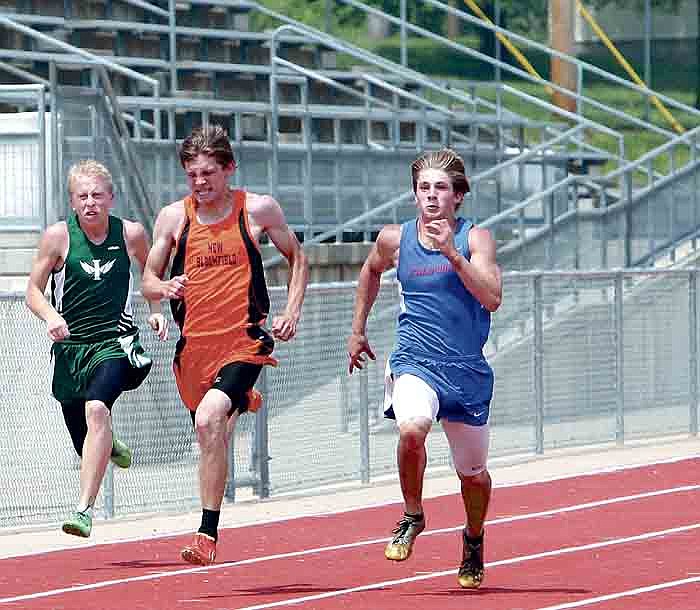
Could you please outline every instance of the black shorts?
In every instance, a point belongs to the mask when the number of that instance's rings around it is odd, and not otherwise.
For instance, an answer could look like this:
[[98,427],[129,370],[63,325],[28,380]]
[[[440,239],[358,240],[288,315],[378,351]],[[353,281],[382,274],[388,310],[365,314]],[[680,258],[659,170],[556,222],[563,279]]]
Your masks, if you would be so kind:
[[148,370],[134,368],[126,358],[112,358],[98,364],[88,382],[84,399],[75,399],[61,402],[61,405],[65,423],[77,454],[82,456],[82,450],[87,431],[87,425],[85,409],[85,402],[92,400],[102,401],[110,411],[119,395],[124,391],[132,389],[138,386],[148,372]]
[[[210,389],[216,389],[227,395],[231,401],[231,408],[228,413],[229,418],[237,409],[240,414],[248,410],[248,393],[254,386],[264,365],[245,362],[234,362],[223,366],[219,371]],[[194,423],[196,411],[190,411],[193,423]]]

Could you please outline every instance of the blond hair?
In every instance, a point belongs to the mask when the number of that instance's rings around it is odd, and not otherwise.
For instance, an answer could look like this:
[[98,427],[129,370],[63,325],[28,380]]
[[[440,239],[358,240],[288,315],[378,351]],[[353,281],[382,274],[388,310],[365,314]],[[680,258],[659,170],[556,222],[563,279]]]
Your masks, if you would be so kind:
[[67,187],[69,195],[71,194],[75,179],[79,176],[98,177],[102,177],[107,185],[110,192],[113,192],[113,180],[110,172],[105,165],[93,159],[86,159],[75,163],[69,169],[67,176]]
[[[450,149],[446,148],[436,151],[432,151],[424,154],[411,163],[412,180],[414,193],[417,193],[417,185],[419,173],[423,170],[428,169],[436,169],[441,170],[448,174],[455,193],[463,195],[469,192],[470,188],[468,180],[466,176],[464,162],[460,156]],[[461,200],[456,208],[457,210],[461,204]]]

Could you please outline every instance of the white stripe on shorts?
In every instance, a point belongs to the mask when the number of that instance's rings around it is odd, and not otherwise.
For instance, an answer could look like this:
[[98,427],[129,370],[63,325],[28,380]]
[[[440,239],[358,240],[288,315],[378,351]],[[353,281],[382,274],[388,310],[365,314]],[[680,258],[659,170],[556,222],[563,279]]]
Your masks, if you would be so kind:
[[[393,379],[387,362],[385,382],[385,411],[392,405],[398,426],[418,416],[434,421],[438,415],[439,401],[436,392],[420,377],[410,374],[403,374]],[[474,476],[485,470],[489,446],[489,425],[472,426],[462,422],[455,422],[442,419],[441,423],[448,440],[455,468],[461,475]]]

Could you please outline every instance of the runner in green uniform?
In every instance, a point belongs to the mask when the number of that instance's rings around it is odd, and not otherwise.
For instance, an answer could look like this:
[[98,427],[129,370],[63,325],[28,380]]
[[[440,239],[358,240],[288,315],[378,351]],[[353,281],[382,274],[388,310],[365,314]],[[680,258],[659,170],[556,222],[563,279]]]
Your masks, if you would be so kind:
[[[131,259],[143,270],[149,248],[145,230],[141,224],[118,218],[108,214],[114,200],[112,178],[105,166],[93,160],[84,160],[72,166],[68,175],[68,191],[73,212],[67,220],[48,227],[42,237],[27,287],[26,300],[29,309],[46,323],[48,335],[51,339],[54,364],[52,392],[61,405],[66,425],[77,453],[81,456],[80,497],[76,510],[63,524],[63,532],[88,538],[92,525],[92,509],[110,458],[116,465],[125,468],[131,464],[131,449],[112,436],[111,409],[120,392],[137,388],[149,373],[151,362],[139,342],[139,332],[133,321]],[[162,340],[167,337],[167,323],[161,312],[160,302],[150,302],[149,324]],[[51,299],[47,299],[44,292],[51,276]]]

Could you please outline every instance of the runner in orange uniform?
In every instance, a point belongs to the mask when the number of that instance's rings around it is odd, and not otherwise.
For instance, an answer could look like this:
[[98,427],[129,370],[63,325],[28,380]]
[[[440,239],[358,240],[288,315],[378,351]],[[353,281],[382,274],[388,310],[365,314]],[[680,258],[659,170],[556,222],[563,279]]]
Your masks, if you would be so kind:
[[233,362],[276,365],[277,361],[271,357],[274,345],[273,339],[261,326],[269,312],[269,301],[261,258],[257,243],[251,236],[247,218],[245,191],[232,191],[233,201],[231,214],[218,223],[211,225],[198,222],[196,200],[190,196],[184,200],[186,221],[178,241],[171,276],[187,276],[186,298],[173,300],[173,315],[182,333],[176,354],[174,370],[182,400],[191,411],[195,411],[222,367]]
[[[228,472],[228,442],[238,416],[247,410],[254,411],[260,406],[261,397],[253,388],[263,365],[277,363],[272,354],[275,340],[287,341],[295,335],[309,274],[306,258],[295,235],[288,227],[281,207],[272,197],[229,188],[229,181],[237,168],[227,133],[222,127],[216,125],[194,130],[182,143],[179,159],[186,173],[191,195],[162,208],[154,229],[154,243],[146,263],[142,285],[143,295],[150,299],[170,299],[174,317],[181,331],[174,362],[174,371],[181,398],[190,411],[200,449],[199,478],[203,512],[201,525],[192,542],[182,550],[182,558],[196,565],[208,565],[215,560],[220,510]],[[262,328],[270,309],[258,241],[264,232],[289,263],[288,305],[272,320],[271,335]],[[170,280],[162,280],[173,255]]]

